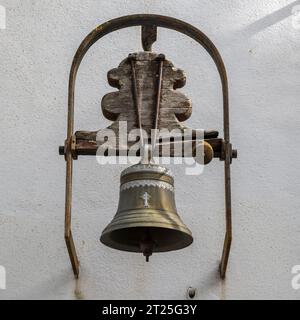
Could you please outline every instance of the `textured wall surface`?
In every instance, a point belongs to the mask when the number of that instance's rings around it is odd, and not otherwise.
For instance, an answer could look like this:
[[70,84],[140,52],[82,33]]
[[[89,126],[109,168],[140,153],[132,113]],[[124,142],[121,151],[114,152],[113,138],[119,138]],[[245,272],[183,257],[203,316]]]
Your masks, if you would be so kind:
[[[7,269],[7,290],[0,290],[0,299],[74,299],[78,298],[101,299],[185,299],[188,286],[196,287],[198,299],[251,299],[300,298],[300,290],[294,290],[291,285],[291,268],[300,262],[300,182],[300,119],[299,115],[300,81],[300,30],[293,27],[292,9],[299,1],[248,1],[144,0],[118,1],[80,0],[68,1],[2,0],[0,4],[7,8],[7,24],[5,30],[0,30],[1,48],[0,52],[1,142],[0,173],[0,264]],[[81,276],[79,282],[74,280],[64,242],[64,193],[65,165],[63,157],[58,156],[58,145],[63,143],[66,133],[67,80],[73,55],[82,40],[95,26],[115,17],[133,13],[157,13],[176,17],[193,24],[207,34],[219,49],[227,68],[230,90],[231,135],[234,146],[238,148],[240,158],[232,165],[233,242],[226,282],[220,282],[217,271],[223,243],[224,219],[223,164],[216,160],[207,167],[201,176],[185,176],[185,166],[170,167],[175,173],[177,207],[182,219],[193,231],[195,243],[182,251],[152,255],[150,263],[146,263],[141,255],[119,252],[99,244],[100,233],[115,213],[118,200],[119,175],[124,166],[99,166],[94,158],[79,158],[74,167],[73,231],[81,263]],[[182,90],[193,100],[193,114],[186,124],[195,128],[214,128],[222,131],[221,96],[220,83],[216,69],[210,57],[194,41],[172,31],[160,30],[154,50],[163,53],[187,74],[187,84]],[[101,97],[111,89],[106,82],[106,72],[117,65],[130,52],[141,50],[139,28],[130,28],[113,34],[91,48],[79,70],[76,95],[76,129],[95,130],[108,125],[101,112],[100,105]]]

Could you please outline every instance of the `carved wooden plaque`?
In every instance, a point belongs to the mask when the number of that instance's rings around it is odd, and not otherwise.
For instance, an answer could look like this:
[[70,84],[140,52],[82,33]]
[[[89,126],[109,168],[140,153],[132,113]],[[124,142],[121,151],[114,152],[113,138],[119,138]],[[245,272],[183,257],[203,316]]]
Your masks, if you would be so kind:
[[[108,72],[108,81],[111,86],[120,90],[109,93],[104,96],[102,100],[102,110],[105,117],[110,120],[115,121],[109,128],[117,130],[117,121],[127,121],[128,130],[138,128],[137,115],[136,108],[133,97],[133,90],[132,71],[129,57],[120,63],[118,68],[113,69]],[[182,129],[184,128],[180,122],[188,119],[192,111],[191,100],[177,89],[185,85],[186,78],[184,72],[180,69],[176,69],[170,61],[165,60],[163,66],[162,87],[160,101],[159,126],[158,129],[165,128],[169,130],[176,128]],[[149,134],[153,126],[156,109],[158,74],[158,67],[157,54],[150,52],[140,52],[135,55],[135,64],[137,80],[137,87],[140,97],[142,126]]]
[[[136,80],[136,85],[140,102],[141,126],[149,135],[154,126],[155,119],[158,87],[159,67],[159,54],[151,52],[138,52],[131,55],[122,61],[118,67],[113,69],[108,72],[107,76],[109,84],[118,90],[106,94],[102,99],[101,105],[103,114],[107,119],[114,122],[108,128],[93,132],[85,131],[80,131],[76,132],[76,137],[80,148],[85,148],[87,142],[90,144],[100,145],[104,142],[103,138],[98,137],[107,129],[111,129],[115,132],[116,138],[116,148],[119,150],[124,149],[120,141],[119,126],[119,121],[126,121],[127,125],[127,134],[133,129],[139,129],[136,104],[133,93],[133,72],[131,62],[132,56],[134,60]],[[174,128],[182,131],[187,128],[182,122],[188,119],[192,112],[192,104],[190,99],[178,89],[182,88],[186,82],[186,77],[184,71],[174,67],[171,61],[164,59],[163,62],[161,91],[160,98],[159,120],[157,129],[166,129],[171,132]],[[218,135],[218,131],[205,131],[205,138],[216,138]],[[135,142],[128,142],[127,148]],[[193,133],[197,132],[193,129]]]

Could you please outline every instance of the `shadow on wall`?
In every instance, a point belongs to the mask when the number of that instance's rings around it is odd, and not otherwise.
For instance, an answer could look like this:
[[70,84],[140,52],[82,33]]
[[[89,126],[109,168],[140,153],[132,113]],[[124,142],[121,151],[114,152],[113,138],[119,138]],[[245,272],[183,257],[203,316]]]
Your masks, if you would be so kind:
[[297,10],[296,6],[300,6],[300,0],[296,1],[295,1],[288,5],[256,21],[244,28],[244,29],[240,31],[244,33],[249,37],[250,37],[267,28],[279,22],[292,15],[296,15],[298,11],[300,17],[300,7]]
[[298,0],[293,2],[288,5],[281,8],[249,24],[243,28],[239,30],[231,32],[228,36],[224,37],[223,34],[219,41],[222,42],[231,43],[235,46],[239,46],[241,39],[249,39],[253,36],[261,32],[287,18],[293,15],[293,24],[294,24],[300,27],[300,0]]

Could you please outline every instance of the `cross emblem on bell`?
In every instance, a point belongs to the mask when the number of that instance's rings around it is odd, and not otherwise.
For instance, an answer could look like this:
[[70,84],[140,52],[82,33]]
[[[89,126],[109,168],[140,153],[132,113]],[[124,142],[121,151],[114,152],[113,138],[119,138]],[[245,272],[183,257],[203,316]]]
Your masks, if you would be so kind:
[[152,197],[146,192],[140,197],[143,201],[144,199],[144,206],[145,208],[149,207],[149,199]]

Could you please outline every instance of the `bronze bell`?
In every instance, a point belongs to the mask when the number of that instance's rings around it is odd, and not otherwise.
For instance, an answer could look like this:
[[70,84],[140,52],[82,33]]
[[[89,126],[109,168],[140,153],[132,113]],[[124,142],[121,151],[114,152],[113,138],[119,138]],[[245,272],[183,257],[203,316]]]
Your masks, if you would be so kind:
[[117,212],[110,224],[103,230],[100,241],[104,244],[112,248],[125,251],[136,252],[142,252],[148,261],[152,252],[162,252],[175,250],[184,248],[190,245],[193,241],[192,233],[184,224],[177,213],[174,196],[174,180],[172,174],[167,168],[151,163],[144,164],[139,163],[124,170],[121,175],[120,198]]

